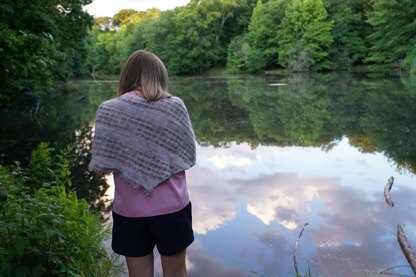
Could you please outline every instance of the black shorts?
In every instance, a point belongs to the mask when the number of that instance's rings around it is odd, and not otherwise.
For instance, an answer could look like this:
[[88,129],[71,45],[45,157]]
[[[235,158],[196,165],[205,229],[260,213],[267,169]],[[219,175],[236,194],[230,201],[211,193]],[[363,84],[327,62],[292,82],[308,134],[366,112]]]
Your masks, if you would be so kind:
[[143,217],[133,218],[121,216],[113,211],[113,220],[112,247],[115,253],[129,257],[140,257],[145,256],[151,253],[156,245],[160,254],[166,256],[171,256],[176,254],[187,248],[194,240],[194,236],[192,228],[192,207],[190,202],[186,207],[179,211],[173,213],[162,215],[147,217]]

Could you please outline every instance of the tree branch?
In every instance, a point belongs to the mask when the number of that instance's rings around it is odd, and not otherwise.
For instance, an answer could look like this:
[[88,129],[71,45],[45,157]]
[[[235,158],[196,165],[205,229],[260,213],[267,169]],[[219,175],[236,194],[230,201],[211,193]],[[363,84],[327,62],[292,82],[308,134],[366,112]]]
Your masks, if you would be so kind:
[[394,207],[394,204],[391,198],[391,196],[390,192],[393,184],[394,178],[392,177],[391,176],[388,180],[386,185],[384,189],[384,194],[386,202],[389,206]]
[[403,230],[403,229],[399,223],[397,226],[397,238],[399,242],[401,248],[414,273],[415,273],[416,276],[416,254],[413,252],[411,247]]

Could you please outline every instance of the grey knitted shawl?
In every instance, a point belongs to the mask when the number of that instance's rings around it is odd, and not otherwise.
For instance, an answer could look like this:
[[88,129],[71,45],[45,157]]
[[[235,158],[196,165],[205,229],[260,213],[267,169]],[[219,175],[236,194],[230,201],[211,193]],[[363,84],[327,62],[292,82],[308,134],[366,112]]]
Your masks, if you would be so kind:
[[162,182],[174,174],[192,167],[195,163],[195,139],[187,109],[181,99],[177,97],[170,97],[155,101],[147,101],[143,96],[135,95],[125,95],[106,101],[101,104],[97,112],[92,150],[92,159],[89,166],[90,170],[95,170],[106,173],[117,172],[121,174],[122,178],[134,188],[149,194]]

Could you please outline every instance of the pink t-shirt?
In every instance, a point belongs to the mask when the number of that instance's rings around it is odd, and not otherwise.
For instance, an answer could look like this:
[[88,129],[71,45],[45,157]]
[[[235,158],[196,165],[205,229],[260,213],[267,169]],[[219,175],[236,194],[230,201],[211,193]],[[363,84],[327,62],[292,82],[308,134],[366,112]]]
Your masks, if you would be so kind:
[[114,174],[115,192],[113,204],[113,210],[118,214],[127,217],[144,217],[153,216],[171,213],[181,210],[189,203],[189,197],[186,182],[185,172],[183,171],[173,175],[156,187],[150,196],[145,195],[144,193],[132,188],[130,185],[121,178],[120,174]]
[[[168,179],[163,182],[156,187],[150,196],[148,196],[141,192],[132,188],[126,181],[121,178],[120,174],[115,173],[114,175],[115,193],[113,203],[113,210],[118,214],[127,217],[144,217],[153,216],[171,213],[181,210],[189,203],[189,197],[187,188],[185,171],[183,171],[173,175]],[[135,95],[142,97],[141,91],[133,91],[125,94],[126,95]]]

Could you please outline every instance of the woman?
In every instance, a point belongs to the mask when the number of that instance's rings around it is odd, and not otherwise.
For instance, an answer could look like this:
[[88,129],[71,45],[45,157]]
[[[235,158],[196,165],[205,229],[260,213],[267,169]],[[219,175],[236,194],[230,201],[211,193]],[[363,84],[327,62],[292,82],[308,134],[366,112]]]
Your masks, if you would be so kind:
[[168,76],[165,66],[157,56],[149,52],[140,50],[133,53],[123,66],[119,79],[119,90],[117,98],[106,101],[100,105],[97,113],[90,168],[101,173],[114,173],[115,192],[113,204],[113,219],[112,248],[116,253],[125,256],[130,276],[153,276],[154,266],[153,251],[155,244],[161,256],[161,260],[164,276],[170,277],[186,276],[185,256],[187,247],[194,241],[192,226],[191,206],[186,184],[185,170],[195,165],[195,139],[188,113],[182,100],[169,94],[167,90]]

